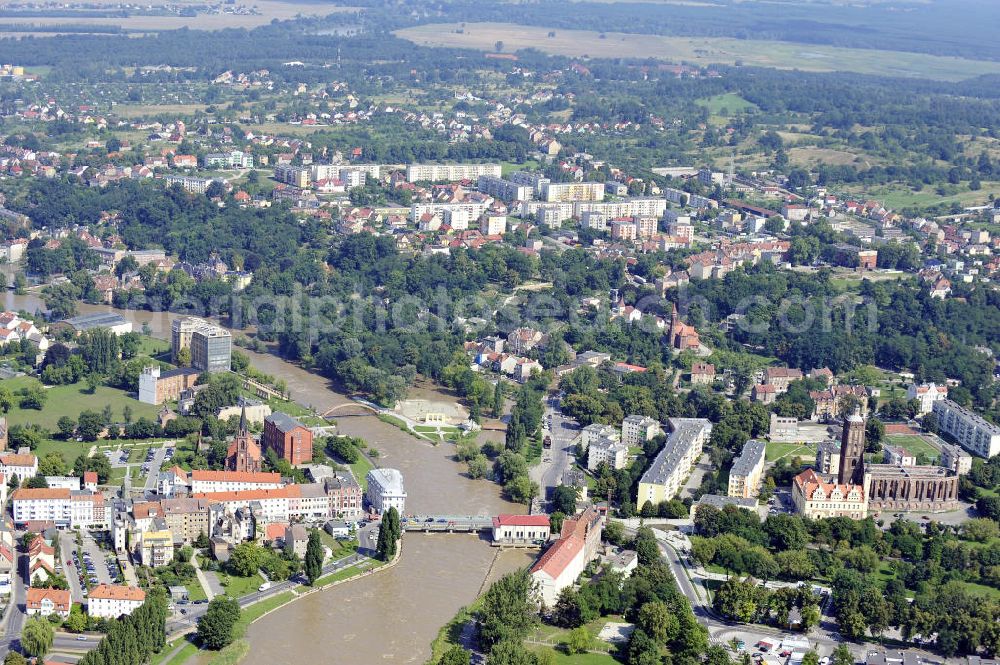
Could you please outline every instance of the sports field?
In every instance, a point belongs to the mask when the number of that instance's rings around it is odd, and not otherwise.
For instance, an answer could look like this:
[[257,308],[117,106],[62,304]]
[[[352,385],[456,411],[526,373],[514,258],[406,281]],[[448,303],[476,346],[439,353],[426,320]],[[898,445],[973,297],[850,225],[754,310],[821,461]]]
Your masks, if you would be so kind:
[[777,442],[768,442],[766,445],[766,462],[773,462],[783,458],[790,461],[793,457],[799,457],[804,461],[810,461],[815,459],[817,448],[816,444],[806,444],[795,442],[791,443]]
[[922,454],[933,460],[938,459],[939,451],[924,439],[917,435],[890,435],[885,438],[892,445],[901,446],[913,455],[918,455]]

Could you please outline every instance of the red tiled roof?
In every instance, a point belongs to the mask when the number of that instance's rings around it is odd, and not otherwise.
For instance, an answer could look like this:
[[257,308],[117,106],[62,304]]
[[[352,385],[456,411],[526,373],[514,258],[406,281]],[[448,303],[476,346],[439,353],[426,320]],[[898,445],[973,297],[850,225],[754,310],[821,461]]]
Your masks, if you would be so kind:
[[212,471],[206,470],[193,470],[191,473],[191,481],[237,482],[262,483],[280,483],[281,477],[279,473],[263,472]]
[[35,500],[58,499],[69,499],[71,495],[71,490],[64,488],[19,488],[12,495],[12,500]]
[[494,527],[503,526],[550,526],[550,517],[544,514],[536,515],[524,515],[502,514],[492,519]]
[[543,572],[553,579],[557,579],[565,569],[579,554],[584,546],[584,540],[574,535],[559,540],[547,550],[531,569],[531,573]]
[[146,593],[141,588],[128,586],[99,584],[90,591],[89,599],[103,599],[144,602]]
[[69,611],[71,603],[70,591],[66,590],[37,588],[27,588],[26,607],[29,609],[39,609],[42,602],[46,599],[51,600],[58,611]]

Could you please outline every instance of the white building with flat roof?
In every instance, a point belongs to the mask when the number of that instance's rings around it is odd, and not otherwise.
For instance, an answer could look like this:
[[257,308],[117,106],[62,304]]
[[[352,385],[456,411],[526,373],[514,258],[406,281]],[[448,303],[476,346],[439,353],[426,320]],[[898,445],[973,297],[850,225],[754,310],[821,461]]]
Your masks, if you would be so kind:
[[406,173],[407,181],[411,183],[422,181],[438,182],[443,181],[472,180],[477,181],[480,176],[492,176],[500,179],[502,172],[501,164],[480,164],[462,163],[460,164],[411,164],[406,167]]
[[647,416],[642,416],[633,414],[628,416],[623,419],[621,436],[622,442],[629,446],[640,446],[647,441],[662,433],[662,429],[659,422],[655,419]]
[[395,507],[399,513],[403,514],[405,507],[406,493],[401,472],[395,469],[387,468],[376,468],[369,471],[367,475],[368,486],[367,495],[368,501],[372,509],[381,515],[391,507]]
[[701,456],[704,444],[708,441],[713,428],[710,420],[698,418],[671,418],[669,421],[671,432],[664,447],[641,478],[638,487],[636,506],[640,508],[649,502],[655,505],[673,498],[680,492],[684,481],[689,475]]
[[974,412],[948,399],[943,399],[933,402],[932,412],[936,415],[939,429],[953,437],[958,443],[971,452],[981,457],[988,458],[1000,453],[1000,426],[990,423]]

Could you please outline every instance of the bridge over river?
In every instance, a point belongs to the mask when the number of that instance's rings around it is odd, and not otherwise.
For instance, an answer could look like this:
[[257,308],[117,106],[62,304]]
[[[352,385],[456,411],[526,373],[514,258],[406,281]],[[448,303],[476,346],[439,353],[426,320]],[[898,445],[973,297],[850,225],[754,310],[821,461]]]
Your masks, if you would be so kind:
[[455,533],[462,532],[477,533],[475,532],[491,531],[494,517],[488,516],[427,515],[415,515],[401,518],[401,527],[402,531]]

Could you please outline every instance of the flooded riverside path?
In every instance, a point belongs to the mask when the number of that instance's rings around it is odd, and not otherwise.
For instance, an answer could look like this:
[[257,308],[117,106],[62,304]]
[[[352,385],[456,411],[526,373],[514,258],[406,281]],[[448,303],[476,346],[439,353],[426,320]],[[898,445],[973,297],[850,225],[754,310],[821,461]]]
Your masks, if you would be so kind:
[[[423,663],[430,656],[430,644],[440,627],[449,621],[461,607],[473,602],[488,573],[492,579],[531,562],[535,551],[506,551],[501,553],[473,534],[405,534],[400,562],[391,569],[299,599],[259,620],[248,629],[249,653],[243,662],[247,665],[267,665],[315,660],[338,665],[369,665],[373,663]],[[498,485],[485,480],[471,480],[464,475],[464,466],[452,460],[453,444],[432,445],[383,422],[353,403],[348,397],[333,390],[326,379],[276,356],[242,349],[257,369],[285,381],[294,401],[323,413],[344,404],[333,412],[340,433],[363,438],[379,451],[378,465],[400,469],[408,495],[406,511],[415,514],[497,514],[501,512],[524,512],[524,507],[501,499]],[[181,315],[163,312],[123,310],[80,303],[78,313],[113,310],[133,322],[137,331],[146,323],[153,337],[170,338],[170,322]],[[35,291],[19,297],[8,291],[4,295],[4,308],[34,312],[45,307]],[[455,398],[426,387],[414,390],[418,397],[451,401]],[[503,433],[481,433],[480,440]]]

